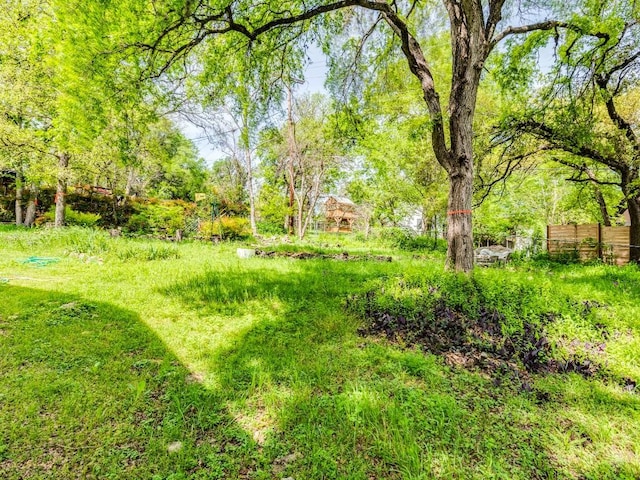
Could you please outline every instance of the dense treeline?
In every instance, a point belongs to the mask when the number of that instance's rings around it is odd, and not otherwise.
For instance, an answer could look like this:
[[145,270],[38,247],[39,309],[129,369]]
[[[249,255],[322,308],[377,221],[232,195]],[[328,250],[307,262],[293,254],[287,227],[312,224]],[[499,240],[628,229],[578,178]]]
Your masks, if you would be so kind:
[[[71,200],[73,210],[101,215],[97,225],[124,227],[142,213],[139,198],[200,202],[190,207],[203,221],[223,212],[227,217],[246,218],[250,232],[295,233],[301,238],[313,225],[324,193],[347,195],[359,205],[360,226],[367,234],[373,226],[401,227],[448,238],[450,269],[469,270],[473,234],[477,242],[501,242],[509,235],[540,236],[546,223],[597,221],[607,224],[619,222],[628,209],[633,244],[640,244],[640,202],[638,120],[638,6],[633,2],[581,2],[573,7],[547,1],[513,11],[509,2],[495,1],[469,3],[445,0],[443,6],[405,2],[287,2],[287,9],[247,3],[185,2],[111,2],[79,5],[55,0],[7,0],[0,16],[0,169],[2,173],[2,219],[30,225],[38,219],[64,225]],[[299,93],[311,44],[320,46],[329,60],[328,96]],[[182,131],[187,120],[199,127],[219,159],[208,164]]]

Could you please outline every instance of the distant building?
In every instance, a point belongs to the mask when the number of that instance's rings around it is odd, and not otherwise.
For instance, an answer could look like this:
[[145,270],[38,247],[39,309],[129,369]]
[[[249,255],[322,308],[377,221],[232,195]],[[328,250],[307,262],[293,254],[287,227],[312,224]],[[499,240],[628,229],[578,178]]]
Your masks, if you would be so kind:
[[348,233],[353,231],[353,227],[355,220],[359,217],[356,204],[346,197],[335,195],[322,195],[318,200],[316,211],[319,220],[316,224],[317,229],[337,233]]
[[75,193],[82,195],[88,195],[97,194],[107,196],[111,196],[114,192],[109,188],[100,186],[92,185],[75,185],[74,188]]
[[631,225],[631,221],[629,211],[628,209],[623,212],[623,216],[622,214],[625,223],[624,224],[625,226],[629,226]]

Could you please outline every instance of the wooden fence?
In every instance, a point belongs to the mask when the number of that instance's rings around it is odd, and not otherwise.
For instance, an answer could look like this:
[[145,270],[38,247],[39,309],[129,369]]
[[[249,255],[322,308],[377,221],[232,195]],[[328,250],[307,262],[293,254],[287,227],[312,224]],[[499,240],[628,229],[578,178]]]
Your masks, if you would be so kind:
[[588,224],[586,225],[553,225],[547,226],[547,250],[550,255],[576,255],[582,260],[601,259],[607,263],[622,265],[629,263],[630,253],[630,227],[626,226],[614,227],[608,227],[597,224]]

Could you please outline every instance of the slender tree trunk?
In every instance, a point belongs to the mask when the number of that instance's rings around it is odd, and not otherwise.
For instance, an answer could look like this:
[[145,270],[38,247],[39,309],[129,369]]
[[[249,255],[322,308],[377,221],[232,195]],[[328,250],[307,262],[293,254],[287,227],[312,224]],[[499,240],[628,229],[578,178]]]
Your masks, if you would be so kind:
[[312,220],[318,199],[324,171],[324,170],[314,179],[312,187],[309,192],[308,199],[309,197],[306,217],[305,217],[303,222],[304,210],[300,208],[299,215],[299,237],[301,241],[306,234],[311,220]]
[[127,206],[130,195],[131,196],[133,189],[133,185],[135,178],[135,170],[133,166],[129,166],[127,169],[127,178],[125,186],[124,197],[122,202],[122,206],[123,210]]
[[54,227],[62,227],[65,223],[65,211],[66,201],[65,197],[67,192],[67,179],[69,160],[69,156],[66,152],[58,155],[58,167],[57,183],[55,201],[55,214]]
[[611,225],[611,221],[607,206],[606,201],[600,189],[597,185],[593,185],[594,191],[594,196],[600,210],[602,221],[605,226],[610,227]]
[[252,235],[256,236],[258,232],[257,233],[256,210],[256,205],[254,187],[253,175],[251,150],[247,147],[245,150],[245,154],[247,173],[247,185],[249,197],[250,209],[250,223]]
[[290,236],[294,234],[294,227],[295,221],[294,217],[295,193],[295,173],[294,164],[296,156],[295,129],[295,125],[293,120],[292,107],[293,100],[291,87],[286,88],[288,92],[287,101],[288,123],[288,129],[287,133],[288,139],[288,160],[287,167],[288,189],[288,194],[289,210],[287,220],[287,232]]
[[289,184],[288,188],[289,190],[288,205],[288,214],[286,222],[287,232],[290,236],[294,234],[295,226],[295,218],[293,213],[294,209],[295,201],[295,194],[293,180],[293,174],[294,176],[292,165],[288,176],[289,180]]
[[298,202],[297,223],[297,229],[298,237],[301,241],[303,239],[305,234],[305,230],[303,220],[304,215],[303,212],[304,207],[303,202]]
[[17,226],[23,225],[23,207],[22,203],[23,199],[24,185],[22,174],[18,171],[16,174],[16,187],[15,210],[15,222]]

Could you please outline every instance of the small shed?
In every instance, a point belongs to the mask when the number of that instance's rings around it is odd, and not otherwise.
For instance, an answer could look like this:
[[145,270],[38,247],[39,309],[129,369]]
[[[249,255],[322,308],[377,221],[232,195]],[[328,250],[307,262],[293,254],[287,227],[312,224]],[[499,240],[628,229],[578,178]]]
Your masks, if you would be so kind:
[[322,200],[324,209],[325,225],[325,232],[346,233],[352,232],[354,221],[359,217],[356,204],[346,197],[334,195],[326,195]]

